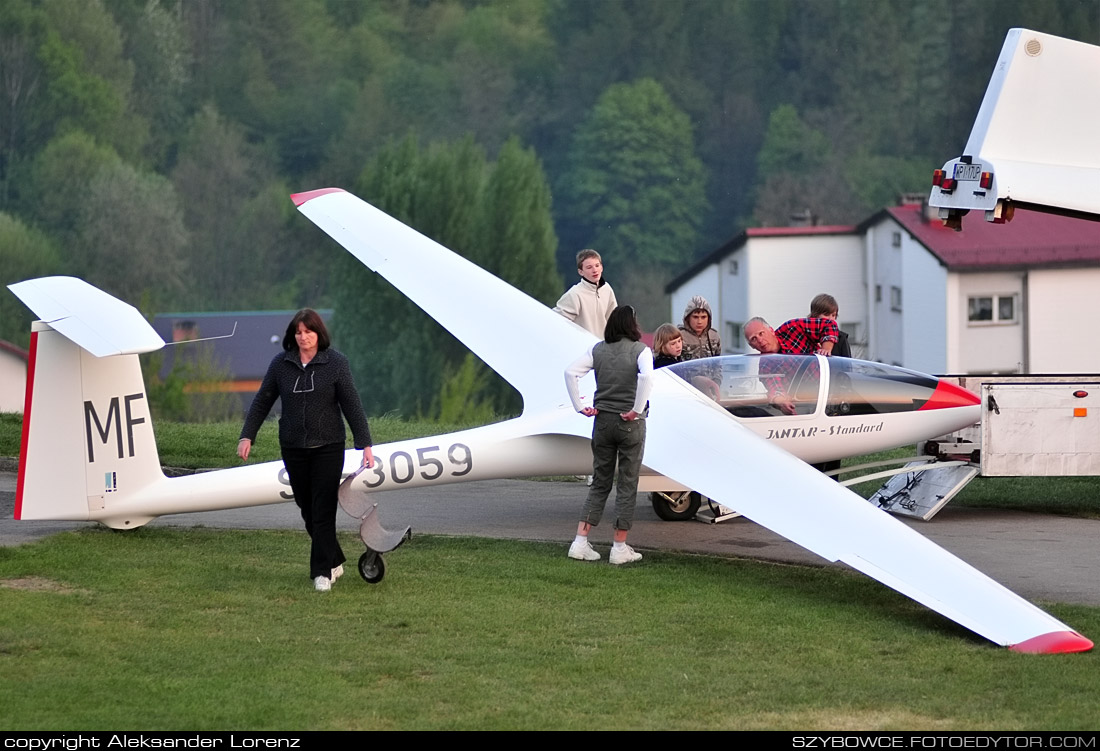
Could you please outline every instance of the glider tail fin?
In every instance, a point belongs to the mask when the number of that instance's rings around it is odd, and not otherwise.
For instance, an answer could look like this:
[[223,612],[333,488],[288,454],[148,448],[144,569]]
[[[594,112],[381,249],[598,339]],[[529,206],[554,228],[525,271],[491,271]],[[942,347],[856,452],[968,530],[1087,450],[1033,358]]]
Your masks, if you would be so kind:
[[125,498],[163,476],[153,433],[146,391],[137,354],[96,357],[44,323],[35,322],[32,337],[14,518],[19,519],[99,519],[114,527],[105,515]]
[[9,288],[42,319],[33,323],[14,516],[24,520],[97,520],[115,527],[137,526],[148,519],[112,512],[149,485],[164,478],[153,433],[147,394],[137,354],[157,349],[165,344],[135,309],[80,280],[67,277],[50,277],[13,284]]

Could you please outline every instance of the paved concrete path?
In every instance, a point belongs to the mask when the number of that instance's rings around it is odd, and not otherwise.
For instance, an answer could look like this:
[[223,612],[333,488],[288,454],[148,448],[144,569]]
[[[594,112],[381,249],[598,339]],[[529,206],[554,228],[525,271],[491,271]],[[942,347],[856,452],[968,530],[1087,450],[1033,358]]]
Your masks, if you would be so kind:
[[[1100,535],[1100,521],[1003,511],[946,507],[932,522],[904,522],[1027,599],[1100,605],[1100,559],[1096,551]],[[380,520],[387,529],[412,525],[414,535],[424,533],[552,541],[564,544],[573,538],[577,515],[587,489],[583,483],[498,480],[391,492],[378,495]],[[760,526],[741,518],[714,525],[695,522],[668,523],[659,520],[648,503],[640,499],[631,544],[642,550],[653,549],[748,558],[809,565],[832,565]],[[286,503],[255,508],[161,517],[150,524],[157,525],[260,529],[301,528],[296,506]],[[79,528],[87,523],[57,522],[17,522],[12,519],[16,475],[0,471],[0,545],[22,544],[62,530]],[[610,543],[611,529],[602,527],[593,532],[592,542],[605,553]],[[357,531],[356,521],[340,512],[337,519],[341,529]]]

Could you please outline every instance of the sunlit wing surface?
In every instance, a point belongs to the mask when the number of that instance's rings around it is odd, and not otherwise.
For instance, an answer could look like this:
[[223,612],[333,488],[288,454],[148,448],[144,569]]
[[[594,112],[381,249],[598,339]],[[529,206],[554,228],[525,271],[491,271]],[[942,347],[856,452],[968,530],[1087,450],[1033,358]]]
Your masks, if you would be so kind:
[[[1026,651],[1080,651],[1093,645],[1066,626],[793,457],[752,434],[724,410],[671,372],[656,370],[644,464],[651,469],[743,512],[746,516],[831,561],[842,561],[997,643]],[[295,201],[306,216],[418,304],[523,393],[526,418],[534,401],[558,404],[564,399],[563,368],[594,341],[592,337],[504,282],[351,195],[336,189],[295,195]],[[585,435],[591,424],[574,415],[543,423],[543,430]],[[511,320],[525,335],[502,343],[485,320]]]
[[9,289],[43,321],[52,328],[97,357],[125,354],[137,354],[154,351],[163,347],[165,343],[136,308],[105,293],[80,279],[62,276],[34,279],[10,285]]

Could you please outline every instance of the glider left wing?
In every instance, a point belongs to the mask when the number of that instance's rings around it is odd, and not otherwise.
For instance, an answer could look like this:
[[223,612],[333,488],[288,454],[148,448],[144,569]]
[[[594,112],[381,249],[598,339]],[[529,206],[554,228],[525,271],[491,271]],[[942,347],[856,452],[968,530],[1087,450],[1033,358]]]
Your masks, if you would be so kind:
[[[735,509],[754,521],[831,561],[842,561],[995,642],[1023,651],[1078,651],[1091,648],[1091,642],[882,511],[876,509],[794,457],[753,434],[713,402],[666,369],[655,371],[643,464],[665,476]],[[294,195],[300,211],[373,270],[385,277],[523,394],[525,417],[533,417],[533,405],[553,407],[561,417],[542,424],[539,430],[588,437],[592,424],[562,403],[567,402],[562,371],[596,338],[505,282],[352,195],[336,188]],[[523,335],[503,342],[485,320],[510,320]]]

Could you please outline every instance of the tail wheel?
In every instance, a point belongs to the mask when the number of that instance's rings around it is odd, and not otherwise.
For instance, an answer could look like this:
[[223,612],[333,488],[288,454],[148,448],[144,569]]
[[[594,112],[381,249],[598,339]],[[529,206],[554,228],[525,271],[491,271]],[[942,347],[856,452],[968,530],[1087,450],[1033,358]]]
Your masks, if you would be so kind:
[[384,578],[385,572],[385,565],[381,554],[375,551],[368,549],[360,558],[358,562],[358,567],[360,575],[367,583],[374,584],[379,582]]
[[683,521],[693,519],[701,505],[701,495],[692,491],[676,491],[672,492],[655,492],[650,494],[651,502],[655,512],[660,519],[667,521]]

